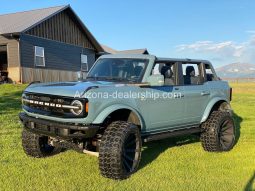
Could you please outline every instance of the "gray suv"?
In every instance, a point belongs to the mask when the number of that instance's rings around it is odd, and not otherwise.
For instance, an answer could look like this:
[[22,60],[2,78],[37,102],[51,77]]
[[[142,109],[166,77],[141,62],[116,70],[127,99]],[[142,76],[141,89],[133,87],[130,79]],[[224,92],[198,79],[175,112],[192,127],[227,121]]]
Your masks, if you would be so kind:
[[230,104],[232,91],[227,82],[219,80],[210,61],[203,60],[160,58],[150,55],[104,55],[99,58],[88,73],[86,80],[74,82],[40,83],[33,83],[26,88],[22,96],[23,108],[20,118],[24,126],[22,137],[22,142],[25,153],[33,157],[46,157],[58,153],[64,148],[68,148],[99,156],[99,168],[103,176],[114,179],[125,179],[137,170],[141,157],[141,149],[144,142],[154,141],[175,136],[194,134],[200,134],[203,149],[210,152],[219,152],[231,150],[235,142],[235,128]]

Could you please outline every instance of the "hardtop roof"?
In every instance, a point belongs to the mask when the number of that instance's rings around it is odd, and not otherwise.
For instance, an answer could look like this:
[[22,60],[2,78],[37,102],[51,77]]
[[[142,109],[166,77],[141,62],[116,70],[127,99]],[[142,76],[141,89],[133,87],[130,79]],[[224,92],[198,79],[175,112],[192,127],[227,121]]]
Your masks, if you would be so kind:
[[145,59],[155,59],[156,62],[174,62],[191,63],[202,63],[211,64],[208,60],[192,59],[184,58],[186,59],[176,58],[167,58],[157,57],[153,55],[135,54],[106,54],[108,55],[103,55],[99,58],[124,58]]
[[208,60],[192,59],[184,58],[186,59],[178,58],[165,58],[157,57],[156,60],[156,62],[175,62],[190,63],[204,63],[211,64]]

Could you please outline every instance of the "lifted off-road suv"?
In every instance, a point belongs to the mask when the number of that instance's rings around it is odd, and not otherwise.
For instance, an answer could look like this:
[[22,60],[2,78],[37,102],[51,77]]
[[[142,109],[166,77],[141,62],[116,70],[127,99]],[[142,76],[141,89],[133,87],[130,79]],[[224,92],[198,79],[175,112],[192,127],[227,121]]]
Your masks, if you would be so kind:
[[229,151],[235,144],[235,129],[230,105],[231,95],[231,89],[227,82],[219,80],[210,62],[202,60],[159,58],[149,55],[104,55],[99,58],[88,73],[86,80],[75,82],[43,83],[35,83],[28,86],[22,95],[23,111],[19,117],[24,125],[22,136],[22,142],[25,153],[33,157],[46,157],[60,152],[62,148],[69,148],[99,156],[99,168],[103,176],[115,179],[125,179],[137,170],[141,156],[142,143],[174,136],[186,135],[195,133],[200,135],[203,148],[207,151],[214,152]]

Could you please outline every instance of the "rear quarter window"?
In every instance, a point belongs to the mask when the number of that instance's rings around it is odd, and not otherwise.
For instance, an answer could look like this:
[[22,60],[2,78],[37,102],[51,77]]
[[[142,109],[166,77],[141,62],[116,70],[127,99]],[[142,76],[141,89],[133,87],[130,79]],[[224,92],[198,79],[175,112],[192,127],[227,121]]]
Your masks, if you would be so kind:
[[214,72],[209,64],[205,64],[205,70],[206,80],[209,81],[216,81],[217,79],[217,78]]

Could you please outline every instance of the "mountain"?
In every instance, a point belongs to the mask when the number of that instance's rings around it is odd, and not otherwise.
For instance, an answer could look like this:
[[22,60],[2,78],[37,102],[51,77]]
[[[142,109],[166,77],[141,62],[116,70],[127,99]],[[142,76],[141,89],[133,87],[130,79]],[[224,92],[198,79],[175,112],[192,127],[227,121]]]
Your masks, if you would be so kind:
[[230,64],[220,67],[221,68],[216,68],[216,72],[219,77],[224,78],[255,78],[255,64],[243,63],[232,63],[234,64]]

